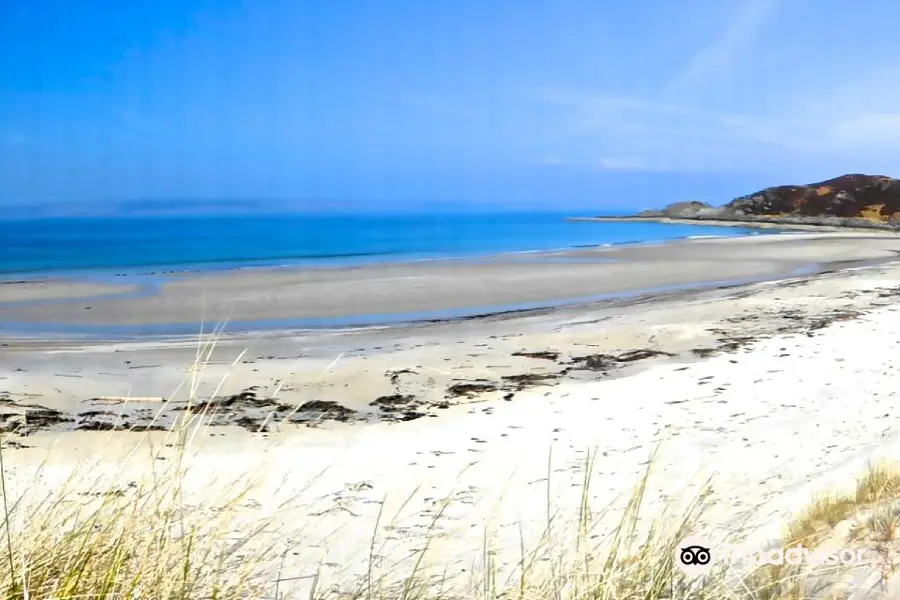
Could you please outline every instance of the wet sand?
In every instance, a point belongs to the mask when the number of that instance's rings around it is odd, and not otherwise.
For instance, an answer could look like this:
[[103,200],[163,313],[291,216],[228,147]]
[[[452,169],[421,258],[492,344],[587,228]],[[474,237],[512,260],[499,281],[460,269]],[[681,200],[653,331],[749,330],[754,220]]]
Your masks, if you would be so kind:
[[[708,287],[713,285],[783,277],[811,267],[828,268],[829,263],[888,260],[900,253],[900,237],[887,234],[812,234],[800,233],[739,238],[699,239],[664,244],[609,247],[556,252],[505,255],[478,260],[439,260],[345,268],[302,269],[298,268],[236,270],[223,273],[185,274],[166,278],[158,288],[140,296],[118,286],[73,287],[70,281],[15,283],[0,287],[0,327],[10,333],[20,329],[49,333],[80,332],[101,334],[110,332],[174,334],[199,332],[201,323],[229,322],[233,330],[280,329],[455,317],[554,305],[565,301],[580,303],[654,291]],[[122,297],[109,296],[122,291]]]

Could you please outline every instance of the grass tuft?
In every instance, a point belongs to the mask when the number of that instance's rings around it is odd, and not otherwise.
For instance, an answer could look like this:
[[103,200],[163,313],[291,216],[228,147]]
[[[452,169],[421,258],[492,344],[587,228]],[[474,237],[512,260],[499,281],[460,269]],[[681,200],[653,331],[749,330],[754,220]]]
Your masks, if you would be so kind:
[[786,548],[801,546],[814,547],[827,537],[836,525],[848,519],[859,512],[900,498],[900,469],[897,465],[888,463],[872,464],[858,480],[854,490],[848,493],[828,493],[819,496],[792,522],[788,525],[784,537]]

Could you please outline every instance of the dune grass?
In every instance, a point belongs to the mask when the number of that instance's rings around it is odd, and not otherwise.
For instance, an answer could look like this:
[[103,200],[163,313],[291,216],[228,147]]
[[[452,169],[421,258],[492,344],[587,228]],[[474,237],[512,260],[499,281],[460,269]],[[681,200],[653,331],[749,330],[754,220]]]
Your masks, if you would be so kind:
[[[0,588],[3,600],[98,599],[187,599],[296,598],[281,592],[277,566],[281,554],[273,539],[265,539],[266,522],[247,524],[236,519],[249,486],[231,488],[218,506],[185,506],[181,498],[182,483],[188,472],[176,464],[167,471],[157,473],[145,483],[110,489],[109,484],[97,480],[94,495],[75,494],[75,475],[41,501],[27,505],[11,501],[4,492],[3,565],[0,569]],[[800,597],[788,571],[762,568],[735,576],[725,565],[698,582],[680,573],[675,563],[679,541],[693,531],[708,498],[701,494],[679,515],[660,515],[646,528],[638,525],[650,471],[636,485],[613,531],[600,539],[594,534],[593,521],[603,512],[590,509],[589,474],[586,470],[581,507],[576,514],[559,516],[536,547],[526,548],[523,542],[516,572],[501,580],[494,563],[490,537],[486,532],[480,569],[461,590],[421,570],[433,530],[424,533],[424,543],[410,570],[404,573],[386,571],[374,565],[376,533],[369,540],[370,567],[366,578],[340,588],[306,591],[303,600],[498,600],[593,600],[695,598],[705,599],[782,600]],[[816,532],[849,516],[855,508],[847,498],[814,503],[790,531],[797,533]],[[860,498],[867,500],[886,497],[869,495],[879,475],[866,474],[859,482]],[[435,525],[442,517],[443,507],[434,516]]]
[[254,532],[242,532],[243,539],[230,538],[228,514],[237,506],[240,496],[229,499],[225,506],[199,511],[195,508],[188,517],[178,501],[177,478],[164,476],[155,483],[129,490],[99,491],[99,499],[70,500],[64,490],[29,507],[5,506],[4,562],[8,569],[0,569],[0,585],[6,599],[83,598],[219,598],[262,597],[263,586],[254,565],[245,561],[240,549]]
[[[812,499],[807,506],[785,525],[781,541],[781,548],[816,548],[825,543],[837,541],[840,547],[864,548],[879,556],[895,540],[900,529],[900,511],[897,506],[900,499],[900,464],[883,461],[870,465],[858,478],[850,491],[821,493]],[[841,565],[811,567],[783,564],[760,566],[745,579],[757,590],[757,600],[772,600],[801,599],[809,597],[808,579],[810,575],[823,579],[836,588],[829,592],[823,589],[815,596],[824,598],[845,597],[847,590],[842,587]],[[879,560],[880,565],[875,570],[884,569],[884,562]],[[889,569],[883,573],[886,578],[890,573]]]
[[[247,552],[247,546],[265,531],[265,522],[242,527],[235,519],[248,488],[233,488],[218,506],[186,507],[181,500],[181,488],[188,471],[178,465],[154,475],[148,483],[110,489],[103,481],[90,482],[95,492],[80,492],[76,473],[36,504],[7,503],[4,495],[3,567],[0,571],[0,588],[3,600],[96,599],[186,599],[289,598],[280,593],[279,573],[273,569],[280,557],[277,546],[269,540]],[[525,549],[524,541],[516,574],[501,582],[493,564],[490,536],[485,534],[482,567],[464,588],[448,587],[447,580],[437,579],[422,568],[435,527],[423,535],[424,545],[406,573],[386,571],[374,565],[376,530],[370,540],[370,570],[362,582],[349,582],[342,588],[317,591],[313,585],[304,600],[362,600],[563,599],[668,598],[676,585],[686,589],[688,585],[673,568],[676,546],[703,504],[694,502],[678,526],[663,528],[656,522],[648,533],[638,534],[637,524],[647,480],[645,476],[636,486],[613,533],[602,543],[593,542],[588,487],[582,489],[582,504],[575,518],[551,523],[536,547]],[[433,526],[443,517],[443,506],[434,516]],[[699,597],[723,598],[722,594]]]
[[[408,600],[617,600],[621,599],[782,600],[803,598],[795,572],[766,568],[740,574],[724,564],[699,580],[686,577],[675,565],[679,541],[694,531],[710,499],[708,486],[676,514],[660,514],[650,521],[641,513],[654,460],[617,513],[613,529],[601,532],[595,527],[612,508],[590,506],[594,454],[586,454],[580,504],[574,514],[555,514],[550,499],[552,454],[548,460],[547,521],[543,537],[530,548],[522,538],[517,564],[513,570],[501,570],[487,523],[478,567],[463,586],[447,574],[427,572],[423,564],[447,504],[439,506],[410,567],[402,572],[385,568],[376,562],[378,530],[392,525],[388,515],[380,514],[368,540],[360,540],[360,551],[368,556],[368,571],[362,579],[319,589],[317,573],[283,574],[283,551],[265,519],[244,520],[244,503],[254,484],[251,479],[227,484],[213,505],[192,506],[184,490],[191,476],[189,465],[194,443],[209,424],[208,406],[198,415],[189,411],[161,440],[147,432],[135,434],[135,453],[146,452],[151,470],[138,478],[124,468],[115,480],[91,475],[91,464],[80,465],[49,490],[37,480],[52,470],[39,470],[34,486],[15,496],[10,490],[6,451],[0,442],[0,487],[3,517],[0,539],[0,600],[191,600],[195,599]],[[864,506],[869,507],[900,496],[900,471],[882,464],[861,476],[854,493],[817,498],[785,531],[785,544],[815,545],[832,528]],[[897,511],[873,517],[871,529],[892,537]],[[195,378],[213,350],[209,344],[200,351],[190,377]],[[309,580],[301,596],[291,584],[297,579]],[[197,385],[192,378],[187,395],[194,401]]]
[[[173,441],[147,447],[150,471],[139,477],[123,469],[115,476],[92,476],[94,462],[77,465],[62,481],[42,497],[30,494],[28,488],[16,498],[7,489],[8,472],[2,457],[6,451],[0,443],[0,479],[3,496],[3,537],[0,543],[0,598],[7,600],[82,598],[101,599],[262,598],[267,584],[261,573],[262,562],[248,560],[243,548],[261,532],[261,525],[234,531],[235,518],[253,482],[234,482],[216,505],[194,506],[184,502],[183,485],[189,474],[184,462],[194,429],[185,425],[171,432]],[[37,489],[52,469],[41,467],[32,485]],[[164,449],[175,446],[175,460],[164,456]]]
[[858,512],[900,499],[900,469],[897,465],[883,462],[874,464],[859,478],[853,491],[846,493],[828,493],[815,498],[805,510],[787,526],[784,538],[786,548],[794,547],[802,545],[808,547],[817,545],[827,536],[838,523],[846,520]]
[[[235,529],[235,518],[254,482],[233,482],[216,505],[192,506],[186,503],[183,491],[188,472],[186,464],[194,441],[203,432],[212,415],[188,410],[159,441],[146,430],[132,433],[136,442],[131,454],[145,452],[150,469],[139,477],[123,468],[112,476],[91,477],[92,463],[77,464],[51,491],[36,497],[27,489],[16,498],[10,494],[4,440],[0,438],[0,489],[2,493],[3,529],[0,544],[0,587],[2,600],[111,599],[263,598],[270,585],[262,571],[275,548],[246,556],[247,544],[258,537],[265,524]],[[211,357],[218,335],[200,339],[195,361],[184,384],[189,407],[195,402],[200,375]],[[52,469],[41,464],[28,487],[40,488],[41,479]],[[162,404],[153,422],[169,407],[171,399]]]

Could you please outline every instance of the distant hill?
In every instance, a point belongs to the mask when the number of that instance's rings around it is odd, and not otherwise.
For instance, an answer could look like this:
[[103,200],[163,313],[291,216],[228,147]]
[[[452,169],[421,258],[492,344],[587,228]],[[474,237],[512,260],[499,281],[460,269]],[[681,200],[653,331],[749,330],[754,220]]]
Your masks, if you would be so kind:
[[205,214],[211,213],[222,214],[237,214],[259,210],[266,206],[262,202],[250,200],[232,200],[226,201],[182,199],[153,199],[107,202],[25,204],[0,207],[0,219],[60,218],[65,217],[118,217]]
[[821,225],[864,226],[882,228],[900,227],[900,180],[881,175],[848,174],[829,180],[806,185],[786,185],[767,188],[746,196],[739,197],[720,207],[714,207],[702,202],[681,202],[670,205],[660,210],[649,210],[639,213],[636,217],[708,220],[758,221]]
[[154,199],[136,200],[70,203],[29,204],[0,206],[0,219],[70,218],[75,217],[103,218],[110,217],[147,217],[209,215],[227,216],[255,214],[310,213],[333,210],[336,205],[323,200],[241,199]]

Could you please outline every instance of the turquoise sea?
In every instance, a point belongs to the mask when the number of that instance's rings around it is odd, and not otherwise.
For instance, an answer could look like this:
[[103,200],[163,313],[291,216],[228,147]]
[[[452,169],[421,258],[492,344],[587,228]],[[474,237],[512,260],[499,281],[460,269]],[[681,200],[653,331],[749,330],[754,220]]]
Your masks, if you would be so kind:
[[545,212],[497,213],[360,215],[330,214],[232,215],[69,218],[51,218],[0,221],[0,275],[4,278],[77,272],[102,273],[149,273],[158,270],[204,270],[292,264],[312,266],[352,265],[378,261],[399,261],[449,257],[485,256],[490,254],[669,240],[699,236],[730,236],[754,234],[760,231],[723,227],[645,223],[567,222],[568,213]]

